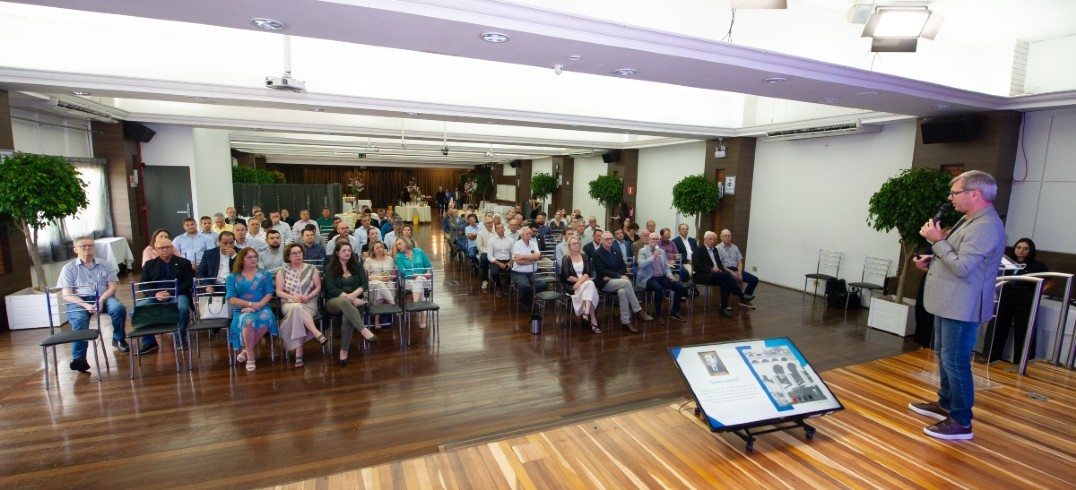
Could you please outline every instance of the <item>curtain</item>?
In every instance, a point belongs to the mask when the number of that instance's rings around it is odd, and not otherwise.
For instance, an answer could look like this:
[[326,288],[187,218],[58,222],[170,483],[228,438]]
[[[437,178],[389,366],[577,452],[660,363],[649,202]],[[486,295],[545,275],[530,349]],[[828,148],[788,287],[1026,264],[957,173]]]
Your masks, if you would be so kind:
[[268,164],[267,170],[279,170],[285,174],[288,183],[319,184],[342,184],[344,193],[351,194],[346,182],[353,176],[360,177],[364,182],[365,188],[358,198],[371,200],[376,208],[396,203],[409,181],[413,178],[424,194],[432,199],[437,192],[439,186],[449,190],[456,190],[459,184],[459,177],[472,168],[466,166],[459,169],[426,169],[387,167],[369,167],[365,168],[341,166],[278,164]]
[[67,218],[57,225],[48,225],[38,231],[38,247],[43,263],[64,261],[74,256],[71,245],[74,239],[81,236],[90,236],[98,238],[112,235],[113,231],[110,209],[106,165],[104,160],[94,159],[68,158],[68,160],[74,165],[81,178],[87,185],[85,189],[88,204],[86,208]]

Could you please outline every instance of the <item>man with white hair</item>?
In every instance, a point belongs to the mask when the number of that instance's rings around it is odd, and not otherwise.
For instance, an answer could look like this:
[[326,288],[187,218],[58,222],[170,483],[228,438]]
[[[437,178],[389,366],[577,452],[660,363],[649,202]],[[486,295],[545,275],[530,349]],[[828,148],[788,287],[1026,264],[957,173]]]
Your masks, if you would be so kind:
[[654,294],[654,314],[660,324],[666,323],[662,316],[662,306],[664,302],[664,290],[673,290],[674,294],[669,319],[686,322],[688,320],[679,314],[680,305],[685,291],[679,281],[673,278],[665,252],[660,245],[661,236],[656,231],[647,237],[648,244],[641,249],[638,256],[636,271],[636,285],[645,288]]
[[605,292],[617,294],[619,301],[622,327],[634,333],[640,332],[631,322],[631,317],[633,313],[643,321],[650,321],[654,319],[642,309],[636,296],[631,281],[623,276],[627,273],[626,264],[618,249],[612,247],[613,239],[612,233],[602,232],[602,246],[595,253],[591,259],[594,265],[595,275],[595,285]]
[[[112,320],[113,330],[112,345],[121,352],[127,352],[130,348],[125,340],[126,308],[115,296],[118,286],[118,269],[108,261],[96,259],[94,241],[92,237],[85,236],[74,239],[74,252],[79,257],[63,266],[56,286],[62,288],[62,296],[67,303],[66,312],[72,330],[88,329],[90,316],[103,313],[108,314]],[[88,342],[73,342],[70,369],[85,373],[91,368],[85,358]]]
[[719,286],[721,290],[721,305],[720,314],[727,317],[732,318],[732,313],[729,304],[729,298],[733,293],[741,299],[739,303],[742,308],[751,309],[755,308],[749,299],[745,298],[743,293],[738,286],[734,277],[723,265],[716,250],[717,234],[708,230],[704,235],[704,246],[695,254],[694,261],[695,283]]
[[759,279],[755,276],[744,270],[744,258],[739,249],[736,245],[732,243],[732,236],[731,231],[727,229],[722,229],[720,236],[721,243],[717,248],[719,253],[720,259],[725,267],[733,276],[737,281],[737,288],[741,282],[747,284],[743,297],[749,301],[754,299],[753,293],[758,285]]

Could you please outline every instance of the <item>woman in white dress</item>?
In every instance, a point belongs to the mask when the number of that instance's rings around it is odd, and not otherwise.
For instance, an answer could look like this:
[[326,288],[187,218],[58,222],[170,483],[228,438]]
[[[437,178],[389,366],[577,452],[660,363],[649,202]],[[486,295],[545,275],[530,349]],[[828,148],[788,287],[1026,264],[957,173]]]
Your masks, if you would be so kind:
[[599,327],[595,311],[599,295],[592,277],[593,273],[589,258],[581,252],[580,240],[572,235],[567,242],[569,251],[562,257],[559,267],[560,278],[565,285],[565,291],[572,299],[573,307],[576,313],[585,321],[589,321],[592,332],[596,334],[602,333]]
[[[375,304],[391,304],[395,302],[396,286],[396,265],[392,257],[388,255],[385,243],[376,240],[373,245],[370,257],[363,261],[369,281],[371,302]],[[375,315],[373,324],[376,329],[381,325],[379,315]]]

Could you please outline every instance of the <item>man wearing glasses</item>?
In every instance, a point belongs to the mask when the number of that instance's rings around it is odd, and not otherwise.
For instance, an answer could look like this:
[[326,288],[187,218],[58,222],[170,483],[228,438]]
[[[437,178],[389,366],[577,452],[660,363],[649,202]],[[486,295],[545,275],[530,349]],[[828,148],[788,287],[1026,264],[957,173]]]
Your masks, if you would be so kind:
[[208,250],[204,253],[198,269],[197,278],[217,278],[220,284],[224,284],[224,281],[231,272],[233,262],[237,253],[235,249],[235,235],[231,232],[221,232],[218,237],[218,247],[213,248]]
[[911,411],[941,421],[923,429],[927,435],[944,440],[967,440],[973,438],[971,423],[975,389],[970,363],[979,325],[993,317],[995,281],[999,264],[1005,247],[1005,229],[993,205],[997,187],[993,177],[982,171],[968,171],[952,179],[949,199],[954,209],[964,215],[947,234],[932,218],[921,228],[920,233],[931,245],[932,255],[918,255],[914,261],[918,268],[927,272],[924,294],[924,308],[935,316],[935,350],[938,354],[940,379],[937,402],[917,402],[908,404]]
[[[178,295],[173,290],[159,290],[151,296],[138,300],[137,306],[156,303],[176,304],[179,309],[179,332],[173,336],[178,349],[186,349],[186,330],[189,322],[191,299],[194,283],[194,270],[190,261],[174,253],[173,243],[170,239],[162,237],[153,245],[160,256],[147,262],[143,265],[140,282],[177,280]],[[155,352],[159,349],[155,336],[149,335],[143,337],[139,355]],[[151,286],[156,289],[158,285]]]
[[620,251],[613,247],[613,235],[608,232],[602,232],[602,245],[591,258],[594,265],[595,275],[595,285],[604,292],[618,295],[622,327],[633,333],[639,333],[638,329],[631,324],[631,315],[634,314],[643,321],[650,321],[654,319],[642,309],[637,298],[631,281],[623,276],[627,273],[626,263]]
[[[130,349],[124,338],[125,334],[126,308],[115,296],[118,286],[118,269],[108,261],[95,259],[94,240],[90,237],[79,237],[74,240],[74,251],[78,257],[64,266],[59,276],[57,286],[62,288],[62,294],[67,304],[67,316],[73,330],[87,329],[91,315],[102,313],[108,314],[112,320],[113,330],[113,338],[112,345],[121,352],[126,352]],[[70,369],[88,373],[90,367],[85,358],[86,354],[87,342],[73,342]],[[95,290],[99,295],[95,304],[94,297]]]

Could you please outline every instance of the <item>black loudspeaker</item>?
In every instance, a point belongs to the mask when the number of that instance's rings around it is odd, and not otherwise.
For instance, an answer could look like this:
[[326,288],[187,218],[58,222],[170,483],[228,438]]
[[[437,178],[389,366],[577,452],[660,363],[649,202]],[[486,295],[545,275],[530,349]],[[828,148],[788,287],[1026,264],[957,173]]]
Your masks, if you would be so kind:
[[149,143],[156,133],[153,130],[140,123],[131,121],[125,121],[123,124],[124,132],[125,136],[139,141],[143,143]]
[[923,144],[964,142],[972,140],[979,134],[980,126],[980,120],[978,116],[971,115],[967,116],[959,116],[924,119],[920,125],[921,136]]
[[621,150],[611,150],[602,155],[603,163],[616,163],[620,161],[621,155]]
[[522,160],[513,160],[509,162],[509,165],[513,168],[519,168],[522,162],[520,161]]

